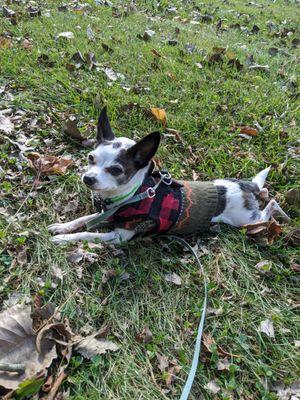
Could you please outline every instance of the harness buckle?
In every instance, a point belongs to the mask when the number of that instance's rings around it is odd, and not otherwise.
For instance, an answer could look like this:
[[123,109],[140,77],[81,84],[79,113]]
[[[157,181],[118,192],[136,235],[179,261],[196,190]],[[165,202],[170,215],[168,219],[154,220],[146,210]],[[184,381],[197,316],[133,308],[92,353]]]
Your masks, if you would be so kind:
[[147,193],[147,197],[150,198],[151,198],[155,197],[156,193],[155,189],[153,187],[149,187],[146,192]]

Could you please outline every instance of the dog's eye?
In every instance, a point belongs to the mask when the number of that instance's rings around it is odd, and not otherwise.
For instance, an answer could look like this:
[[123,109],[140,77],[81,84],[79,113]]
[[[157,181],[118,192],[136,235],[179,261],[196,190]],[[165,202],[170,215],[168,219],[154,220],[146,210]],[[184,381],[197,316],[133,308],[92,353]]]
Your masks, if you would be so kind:
[[117,166],[112,166],[108,168],[107,169],[107,173],[108,171],[111,175],[116,176],[117,176],[123,173],[123,169],[119,166],[115,165]]
[[95,158],[91,153],[90,155],[89,153],[88,158],[89,163],[94,164],[95,162]]

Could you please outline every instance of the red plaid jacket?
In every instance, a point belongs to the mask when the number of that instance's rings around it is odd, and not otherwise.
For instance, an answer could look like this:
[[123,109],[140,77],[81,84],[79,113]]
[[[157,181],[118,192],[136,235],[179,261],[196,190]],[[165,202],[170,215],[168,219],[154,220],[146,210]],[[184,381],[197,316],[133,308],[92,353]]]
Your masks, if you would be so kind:
[[[170,185],[166,185],[163,181],[156,190],[156,195],[151,198],[146,198],[138,202],[122,206],[107,220],[112,224],[114,228],[121,228],[130,230],[134,230],[138,233],[149,235],[156,234],[163,234],[167,232],[175,225],[179,218],[182,206],[182,198],[181,187],[183,186],[174,180]],[[141,186],[135,194],[144,192],[150,187],[154,187],[160,177],[154,173],[146,176]],[[105,205],[103,207],[105,211]]]

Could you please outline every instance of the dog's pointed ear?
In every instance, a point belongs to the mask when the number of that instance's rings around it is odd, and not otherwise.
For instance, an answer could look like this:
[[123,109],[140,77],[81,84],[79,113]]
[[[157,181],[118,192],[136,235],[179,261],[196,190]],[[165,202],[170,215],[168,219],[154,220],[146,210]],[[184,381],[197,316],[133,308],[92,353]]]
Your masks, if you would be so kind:
[[99,117],[97,127],[97,134],[96,139],[99,144],[103,142],[104,141],[109,141],[114,140],[115,136],[111,128],[109,120],[107,116],[107,107],[105,106],[102,110]]
[[146,167],[156,152],[160,143],[160,132],[156,131],[149,134],[127,150],[127,154],[132,158],[135,164],[138,169]]

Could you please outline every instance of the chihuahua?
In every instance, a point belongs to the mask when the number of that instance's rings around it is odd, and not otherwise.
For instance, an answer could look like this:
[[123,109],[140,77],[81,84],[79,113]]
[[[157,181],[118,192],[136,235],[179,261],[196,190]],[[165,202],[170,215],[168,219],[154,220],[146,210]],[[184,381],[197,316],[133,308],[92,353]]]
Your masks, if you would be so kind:
[[[97,129],[97,146],[88,156],[88,167],[82,178],[83,183],[93,192],[96,206],[98,212],[91,215],[81,217],[70,222],[52,224],[48,228],[55,235],[52,239],[53,243],[60,244],[79,241],[119,243],[131,240],[137,236],[144,236],[158,234],[174,234],[183,235],[207,229],[211,223],[221,222],[237,227],[269,220],[276,211],[288,222],[289,218],[273,198],[262,211],[259,207],[259,199],[268,200],[268,190],[264,186],[270,167],[261,171],[250,181],[234,179],[217,179],[210,182],[173,181],[169,174],[155,171],[152,159],[158,148],[160,141],[160,132],[153,132],[137,142],[128,138],[115,136],[108,119],[106,107],[104,107],[98,120]],[[105,232],[88,232],[89,229],[102,227],[103,223],[98,224],[99,218],[110,229]]]

